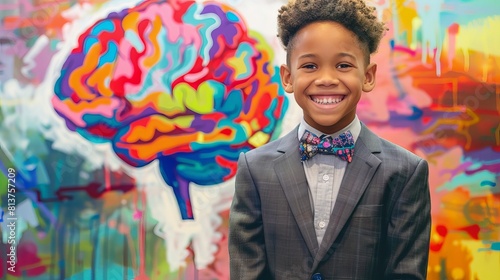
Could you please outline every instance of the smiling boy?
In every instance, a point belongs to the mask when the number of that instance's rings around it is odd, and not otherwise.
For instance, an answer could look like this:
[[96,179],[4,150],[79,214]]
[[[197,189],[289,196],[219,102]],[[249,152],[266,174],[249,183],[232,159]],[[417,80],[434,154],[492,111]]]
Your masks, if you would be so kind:
[[377,136],[358,120],[355,109],[363,93],[372,91],[375,87],[377,65],[369,60],[376,50],[386,27],[374,16],[374,10],[361,0],[292,0],[280,9],[278,19],[278,34],[287,52],[287,60],[280,72],[285,91],[292,94],[303,111],[303,120],[294,130],[279,139],[261,147],[240,155],[230,218],[229,246],[231,279],[426,279],[431,220],[427,162],[406,150]]

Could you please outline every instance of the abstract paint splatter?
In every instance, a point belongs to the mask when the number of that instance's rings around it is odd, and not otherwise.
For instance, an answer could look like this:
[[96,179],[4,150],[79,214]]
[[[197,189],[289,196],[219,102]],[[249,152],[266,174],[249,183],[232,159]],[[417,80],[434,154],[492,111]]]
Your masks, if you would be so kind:
[[[8,168],[17,169],[17,247],[19,272],[12,273],[0,265],[0,278],[28,279],[229,279],[227,248],[228,210],[234,189],[233,175],[237,153],[260,145],[293,128],[301,112],[282,95],[275,66],[284,62],[285,55],[276,36],[276,12],[286,0],[149,1],[133,0],[2,0],[0,7],[0,200],[4,220],[1,224],[0,260],[5,263],[7,250],[6,191]],[[367,0],[380,8],[378,16],[385,20],[389,29],[373,59],[378,65],[376,90],[362,97],[358,110],[359,119],[377,133],[427,159],[429,163],[433,222],[427,279],[497,279],[500,274],[500,210],[500,81],[499,0]]]
[[287,108],[286,99],[282,96],[276,69],[269,63],[272,52],[266,44],[248,31],[242,18],[228,6],[216,4],[202,4],[191,1],[174,2],[156,1],[146,1],[135,7],[110,14],[87,29],[78,39],[78,46],[73,49],[61,68],[61,75],[55,86],[55,95],[52,101],[55,109],[66,121],[67,127],[95,143],[110,142],[118,156],[125,162],[134,167],[142,167],[157,159],[165,183],[173,188],[183,219],[194,219],[188,187],[191,182],[201,185],[212,185],[228,180],[235,175],[236,161],[240,152],[244,152],[268,142],[280,128],[279,124]]

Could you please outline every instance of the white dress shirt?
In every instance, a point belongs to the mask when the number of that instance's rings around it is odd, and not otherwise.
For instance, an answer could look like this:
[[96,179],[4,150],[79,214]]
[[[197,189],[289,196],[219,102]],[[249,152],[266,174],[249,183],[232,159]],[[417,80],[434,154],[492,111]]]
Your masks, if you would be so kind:
[[[348,162],[341,159],[334,155],[317,154],[310,159],[303,162],[303,165],[309,187],[309,194],[314,215],[314,224],[319,246],[323,238],[331,216]],[[346,131],[349,130],[353,136],[355,143],[360,133],[361,125],[357,115],[354,120],[346,127],[335,133],[329,135],[334,138]],[[315,134],[319,137],[325,133],[321,132],[307,124],[303,118],[298,129],[298,138],[301,139],[306,129]]]

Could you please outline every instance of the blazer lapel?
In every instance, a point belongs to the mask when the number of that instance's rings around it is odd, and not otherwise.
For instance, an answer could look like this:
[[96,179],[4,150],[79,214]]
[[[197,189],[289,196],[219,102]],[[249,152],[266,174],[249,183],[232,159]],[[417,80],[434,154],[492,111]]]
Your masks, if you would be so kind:
[[298,133],[297,128],[284,136],[278,147],[278,151],[284,154],[273,161],[276,163],[274,168],[290,207],[292,213],[297,223],[304,240],[312,256],[315,256],[318,250],[318,244],[313,224],[314,216],[313,218],[312,208],[309,196],[309,189],[303,166],[300,160]]
[[371,132],[363,125],[360,134],[356,142],[353,161],[347,166],[340,188],[339,192],[330,220],[320,247],[313,263],[313,269],[314,271],[319,263],[325,256],[352,213],[372,178],[377,168],[381,162],[373,153],[380,152],[380,138]]

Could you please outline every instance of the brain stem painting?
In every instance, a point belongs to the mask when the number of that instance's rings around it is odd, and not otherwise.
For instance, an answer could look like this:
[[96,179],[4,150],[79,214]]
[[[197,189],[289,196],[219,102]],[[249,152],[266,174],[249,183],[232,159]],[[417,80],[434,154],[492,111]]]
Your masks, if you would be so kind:
[[278,68],[272,65],[272,50],[259,35],[248,30],[241,16],[229,7],[220,3],[200,3],[193,1],[143,1],[133,7],[110,13],[95,22],[82,33],[62,64],[54,89],[52,104],[59,116],[63,118],[68,129],[77,133],[92,143],[109,143],[116,154],[128,167],[139,168],[157,161],[163,181],[173,189],[182,221],[195,219],[191,202],[189,188],[191,182],[203,187],[218,184],[234,177],[239,154],[262,145],[279,135],[282,120],[287,108],[287,101],[280,86]]

